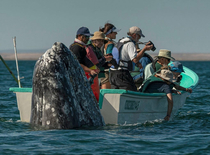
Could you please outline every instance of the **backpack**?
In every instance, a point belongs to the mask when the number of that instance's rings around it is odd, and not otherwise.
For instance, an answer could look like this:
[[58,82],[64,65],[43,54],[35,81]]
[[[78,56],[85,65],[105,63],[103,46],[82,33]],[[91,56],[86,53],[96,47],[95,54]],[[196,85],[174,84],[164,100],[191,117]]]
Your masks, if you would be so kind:
[[[119,42],[123,39],[120,39],[116,45],[115,48],[113,48],[112,54],[114,59],[115,59],[118,65],[112,66],[111,67],[111,68],[118,69],[118,67],[121,67],[126,68],[130,71],[134,70],[133,69],[133,65],[131,60],[127,61],[120,59],[121,52],[123,45],[129,42],[133,42],[130,40],[122,42]],[[125,63],[129,64],[126,66],[128,67],[122,66],[120,65],[120,62]]]

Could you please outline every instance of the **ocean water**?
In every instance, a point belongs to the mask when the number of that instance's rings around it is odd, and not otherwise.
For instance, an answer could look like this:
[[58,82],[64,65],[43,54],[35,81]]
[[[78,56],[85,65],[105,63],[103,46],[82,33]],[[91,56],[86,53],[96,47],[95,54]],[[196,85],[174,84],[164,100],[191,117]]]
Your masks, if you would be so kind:
[[[36,131],[32,129],[28,123],[20,122],[19,113],[17,106],[15,94],[9,91],[9,87],[17,87],[17,84],[2,62],[0,62],[0,128],[0,154],[72,154],[150,154],[148,155],[155,154],[196,154],[210,154],[210,77],[210,62],[190,62],[184,61],[183,64],[197,73],[200,79],[197,87],[188,99],[183,107],[179,110],[174,119],[168,122],[157,120],[140,124],[124,125],[110,125],[98,128],[91,128],[72,130],[52,130]],[[25,77],[20,81],[23,87],[32,87],[32,77],[35,61],[19,61],[20,77]],[[16,70],[15,61],[5,61],[15,75],[17,71]]]

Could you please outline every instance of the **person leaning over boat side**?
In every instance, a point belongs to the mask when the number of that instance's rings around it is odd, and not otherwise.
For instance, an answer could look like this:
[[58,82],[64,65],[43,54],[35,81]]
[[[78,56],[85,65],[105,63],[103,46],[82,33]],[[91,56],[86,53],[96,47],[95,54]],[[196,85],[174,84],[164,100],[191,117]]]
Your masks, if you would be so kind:
[[134,26],[129,29],[128,35],[127,37],[120,40],[119,41],[117,45],[118,50],[118,54],[117,51],[115,56],[114,51],[112,52],[113,56],[118,62],[118,67],[110,68],[110,78],[111,88],[114,89],[124,89],[128,90],[137,91],[137,89],[134,82],[132,77],[129,72],[133,70],[133,66],[132,62],[133,62],[140,68],[142,67],[140,63],[139,62],[140,59],[143,55],[145,51],[150,50],[152,49],[153,45],[150,45],[150,42],[147,43],[142,50],[138,53],[137,53],[135,45],[139,40],[141,37],[145,37],[142,33],[141,29],[138,27]]
[[[106,36],[107,43],[104,44],[102,51],[104,55],[112,55],[112,51],[115,45],[115,43],[113,39],[116,39],[117,32],[121,31],[120,30],[116,28],[113,24],[109,23],[106,23],[103,28],[99,29],[99,31],[103,32]],[[111,89],[111,85],[109,81],[109,69],[105,69],[105,78],[101,78],[101,89]]]
[[98,74],[99,72],[99,70],[97,69],[89,69],[95,65],[86,57],[86,45],[88,41],[90,36],[92,36],[92,35],[87,27],[80,27],[77,32],[76,37],[74,43],[70,45],[69,49],[74,53],[78,60],[80,64],[84,71],[90,73],[92,75]]
[[[169,121],[173,107],[173,98],[172,93],[181,94],[178,90],[188,91],[186,92],[192,93],[192,89],[190,88],[185,88],[178,85],[178,83],[173,83],[177,80],[173,79],[173,73],[169,70],[168,66],[164,65],[164,66],[160,68],[162,69],[158,71],[151,76],[145,81],[143,83],[143,87],[142,85],[141,91],[145,93],[166,93],[167,96],[168,106],[167,114],[164,119]],[[172,90],[173,87],[177,88],[175,89],[177,90]]]
[[153,73],[159,70],[163,65],[168,65],[172,59],[172,61],[176,60],[172,57],[171,56],[171,51],[170,51],[166,49],[160,49],[158,56],[153,57],[156,59],[154,61],[146,66],[144,70],[144,80],[145,80],[150,77]]

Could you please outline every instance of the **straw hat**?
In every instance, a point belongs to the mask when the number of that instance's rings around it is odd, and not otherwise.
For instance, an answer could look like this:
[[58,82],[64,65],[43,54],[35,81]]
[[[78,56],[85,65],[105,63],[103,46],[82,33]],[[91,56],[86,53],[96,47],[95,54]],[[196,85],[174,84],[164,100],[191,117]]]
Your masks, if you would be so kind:
[[169,59],[173,61],[176,60],[172,57],[171,56],[171,51],[170,51],[166,49],[160,49],[158,56],[155,56],[155,58],[159,57],[163,57]]
[[157,72],[156,75],[170,82],[174,82],[173,83],[177,81],[174,79],[173,78],[173,74],[170,70],[162,69],[159,74]]
[[104,33],[100,31],[96,31],[95,33],[94,31],[94,36],[91,38],[89,39],[93,40],[100,39],[105,40],[105,34]]

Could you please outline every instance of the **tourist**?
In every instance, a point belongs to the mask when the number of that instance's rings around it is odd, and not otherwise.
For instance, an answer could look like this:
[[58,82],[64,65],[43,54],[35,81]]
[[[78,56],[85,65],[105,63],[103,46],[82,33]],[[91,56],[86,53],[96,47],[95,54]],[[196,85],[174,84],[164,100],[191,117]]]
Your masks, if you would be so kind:
[[180,82],[182,78],[182,77],[181,73],[184,72],[183,66],[179,61],[176,61],[169,63],[169,65],[168,65],[174,76],[174,78],[175,78],[177,83],[181,83]]
[[92,35],[87,27],[82,27],[78,29],[74,43],[70,45],[69,49],[74,53],[78,60],[80,64],[84,71],[90,73],[92,75],[100,73],[98,69],[89,69],[95,65],[86,57],[87,52],[86,54],[86,45],[89,39],[89,37],[93,35],[93,33]]
[[175,60],[172,56],[171,58],[171,51],[170,51],[166,49],[161,49],[159,52],[158,56],[156,56],[154,61],[146,66],[144,70],[144,80],[145,80],[150,77],[153,73],[157,71],[164,65],[168,65],[170,63],[171,59],[172,61]]
[[[177,81],[173,78],[173,73],[169,70],[168,66],[166,66],[164,65],[161,69],[151,76],[145,81],[144,81],[140,91],[146,93],[166,93],[167,97],[168,104],[168,108],[167,113],[164,119],[169,121],[173,107],[173,100],[172,93],[181,94],[181,92],[177,90],[180,90],[187,91],[187,92],[192,93],[192,89],[190,88],[186,88],[182,87],[176,83],[173,83]],[[172,89],[174,86],[176,89],[176,90]]]
[[[139,60],[139,62],[142,66],[142,67],[140,70],[138,67],[134,66],[134,70],[135,71],[131,72],[131,77],[132,75],[135,84],[138,89],[143,82],[144,78],[143,79],[144,71],[145,67],[150,63],[153,62],[153,58],[147,53],[144,53],[143,57]],[[137,52],[139,51],[141,50],[137,50]]]
[[[113,24],[109,23],[106,23],[103,28],[102,27],[99,31],[103,32],[106,36],[107,43],[105,44],[104,45],[102,51],[104,55],[110,55],[108,54],[112,55],[112,51],[115,45],[115,43],[113,39],[116,39],[117,32],[121,31],[120,30],[116,28]],[[101,89],[110,89],[111,87],[111,85],[109,81],[109,69],[105,69],[105,77],[103,78],[101,78]]]
[[[103,55],[102,50],[101,52],[101,48],[107,41],[105,39],[105,35],[104,33],[100,31],[96,31],[95,33],[94,31],[94,36],[91,38],[89,39],[91,40],[88,44],[87,48],[86,49],[87,53],[87,57],[92,61],[94,61],[94,64],[99,68],[101,69],[101,72],[98,74],[101,75],[104,77],[104,68],[109,68],[111,65],[112,64],[108,62],[111,61],[113,57],[112,55]],[[96,55],[97,61],[92,60]],[[93,56],[94,54],[95,56]]]
[[74,43],[70,45],[69,49],[74,53],[78,60],[81,66],[85,72],[86,77],[89,79],[90,77],[94,78],[93,82],[93,86],[91,85],[92,90],[94,95],[95,95],[96,100],[99,101],[99,85],[97,88],[98,81],[98,77],[96,76],[99,72],[100,71],[94,63],[89,58],[88,60],[86,49],[86,45],[89,40],[89,37],[93,35],[93,34],[90,33],[89,29],[85,27],[82,27],[78,29]]
[[[113,56],[109,55],[102,56],[104,55],[100,49],[104,44],[105,40],[105,34],[103,32],[97,31],[95,33],[94,31],[94,36],[91,38],[89,39],[91,40],[86,48],[87,56],[88,59],[92,61],[95,66],[97,66],[97,68],[108,68],[112,65],[107,62],[111,61]],[[98,80],[98,76],[94,81],[94,82],[91,86],[92,89],[96,97],[97,101],[99,101],[99,97],[100,89]],[[100,70],[99,77],[102,74],[103,70]],[[88,76],[87,74],[86,76]]]
[[115,58],[116,59],[118,63],[118,67],[110,68],[110,78],[111,88],[114,89],[124,89],[128,90],[137,91],[137,89],[133,80],[132,76],[131,76],[129,71],[131,71],[133,70],[133,66],[132,62],[133,62],[140,68],[142,67],[140,63],[139,62],[140,58],[143,56],[145,51],[150,50],[152,49],[153,45],[149,41],[139,53],[138,54],[135,46],[141,37],[145,37],[142,33],[141,29],[138,27],[134,26],[129,29],[128,35],[127,37],[120,40],[117,45],[118,50],[115,54],[113,50],[113,58]]

